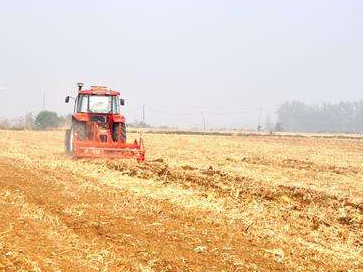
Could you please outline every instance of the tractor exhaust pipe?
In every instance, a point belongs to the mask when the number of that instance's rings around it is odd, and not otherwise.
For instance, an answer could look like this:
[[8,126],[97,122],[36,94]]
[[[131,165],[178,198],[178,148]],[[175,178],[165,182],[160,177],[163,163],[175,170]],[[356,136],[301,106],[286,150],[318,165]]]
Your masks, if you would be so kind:
[[84,85],[83,83],[77,83],[78,89],[80,91],[81,91]]

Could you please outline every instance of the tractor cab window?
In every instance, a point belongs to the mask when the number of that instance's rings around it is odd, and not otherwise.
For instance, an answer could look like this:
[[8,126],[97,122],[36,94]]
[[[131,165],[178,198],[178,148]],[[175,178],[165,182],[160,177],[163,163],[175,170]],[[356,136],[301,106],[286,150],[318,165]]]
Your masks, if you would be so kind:
[[94,113],[112,113],[112,96],[104,96],[94,95],[90,95],[89,98],[89,112]]
[[117,96],[92,95],[91,95],[79,95],[77,99],[76,110],[77,112],[82,113],[100,113],[107,114],[111,113],[114,114],[118,114],[120,113],[120,109],[119,100]]
[[83,113],[87,113],[88,111],[88,96],[84,95],[80,95],[79,97],[78,95],[77,102],[77,112]]
[[120,113],[120,109],[119,98],[116,96],[112,96],[113,104],[112,109],[114,114],[118,114]]

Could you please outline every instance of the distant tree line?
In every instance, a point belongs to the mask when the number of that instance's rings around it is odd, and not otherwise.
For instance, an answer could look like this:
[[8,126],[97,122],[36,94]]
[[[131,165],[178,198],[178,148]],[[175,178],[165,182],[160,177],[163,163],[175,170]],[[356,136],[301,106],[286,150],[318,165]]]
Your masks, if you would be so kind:
[[65,125],[67,117],[68,116],[58,116],[57,112],[47,111],[41,111],[36,117],[34,121],[34,126],[40,130],[44,130],[52,128],[57,128],[61,126]]
[[152,126],[148,124],[143,122],[144,121],[140,121],[135,119],[136,120],[134,120],[126,125],[131,128],[149,128]]
[[20,117],[11,119],[4,119],[0,120],[0,129],[23,130],[25,129],[30,130],[45,130],[58,128],[67,125],[71,119],[71,115],[59,116],[56,112],[50,111],[42,111],[34,117],[32,113],[27,113],[24,117]]
[[275,124],[279,124],[280,128],[285,131],[308,132],[336,132],[359,133],[363,133],[363,101],[351,102],[327,103],[320,105],[310,105],[297,101],[293,101],[291,102],[286,102],[279,107],[277,112],[278,122]]
[[[269,114],[266,118],[264,127],[258,129],[272,132],[274,131],[311,132],[334,132],[357,133],[363,133],[363,99],[362,101],[333,103],[327,103],[320,105],[308,105],[299,101],[286,102],[280,105],[277,111],[277,121],[273,122]],[[34,117],[31,112],[22,117],[11,119],[4,119],[0,120],[0,129],[13,129],[17,130],[30,129],[45,130],[63,127],[69,127],[71,124],[72,114],[62,116],[53,111],[42,111]],[[135,120],[127,125],[132,128],[147,127],[151,125]]]
[[[34,117],[32,113],[28,113],[23,117],[14,118],[10,119],[4,119],[0,120],[0,129],[11,130],[25,130],[23,129],[32,130],[44,130],[55,129],[63,127],[70,127],[71,125],[72,115],[70,114],[62,116],[57,114],[56,112],[44,110],[39,113]],[[135,120],[127,124],[128,127],[133,128],[149,128],[151,127],[148,123],[144,123],[141,121]]]

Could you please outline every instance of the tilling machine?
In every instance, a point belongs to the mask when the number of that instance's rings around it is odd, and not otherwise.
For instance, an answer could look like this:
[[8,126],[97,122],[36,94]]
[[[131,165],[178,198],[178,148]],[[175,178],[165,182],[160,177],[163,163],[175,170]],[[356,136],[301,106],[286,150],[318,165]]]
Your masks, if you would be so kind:
[[[76,158],[135,158],[140,162],[145,161],[145,151],[142,138],[138,141],[136,140],[132,143],[126,143],[126,130],[125,117],[121,114],[120,107],[125,104],[124,99],[120,99],[120,93],[100,86],[92,86],[87,90],[83,90],[83,83],[78,83],[78,95],[74,98],[75,102],[74,111],[71,128],[66,130],[65,141],[65,150]],[[72,97],[67,96],[64,101],[68,104]]]

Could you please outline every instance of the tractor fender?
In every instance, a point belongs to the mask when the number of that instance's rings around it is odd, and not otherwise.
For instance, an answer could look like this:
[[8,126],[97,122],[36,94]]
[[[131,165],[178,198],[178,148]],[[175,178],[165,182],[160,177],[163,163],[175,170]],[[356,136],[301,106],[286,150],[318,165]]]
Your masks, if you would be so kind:
[[76,113],[73,115],[74,119],[76,119],[78,121],[83,122],[81,121],[86,122],[89,120],[89,116],[87,114],[83,113]]
[[113,122],[116,123],[125,123],[125,117],[122,115],[114,115],[113,118]]

